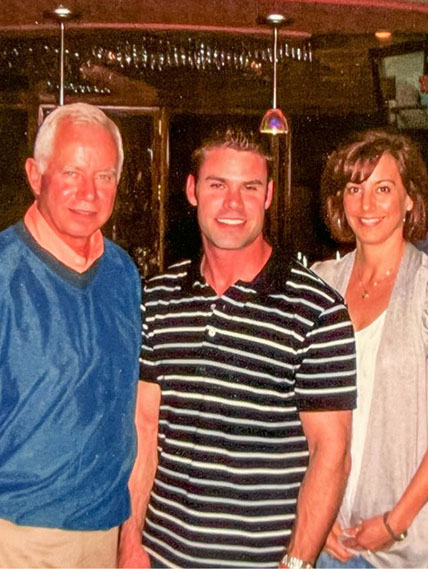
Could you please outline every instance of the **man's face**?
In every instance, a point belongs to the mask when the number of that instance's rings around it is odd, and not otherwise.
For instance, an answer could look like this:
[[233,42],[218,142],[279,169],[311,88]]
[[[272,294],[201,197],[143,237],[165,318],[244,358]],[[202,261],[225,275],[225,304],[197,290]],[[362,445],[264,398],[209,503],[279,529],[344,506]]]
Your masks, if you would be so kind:
[[272,200],[272,182],[268,183],[266,159],[255,151],[243,151],[220,147],[208,151],[201,166],[196,184],[193,176],[188,176],[186,192],[189,202],[197,207],[198,219],[203,241],[205,247],[226,250],[237,250],[244,249],[263,237],[262,233],[265,213]]
[[111,134],[101,126],[89,124],[74,124],[66,118],[59,126],[55,137],[53,153],[48,162],[46,170],[42,175],[33,159],[27,161],[26,168],[29,181],[38,203],[38,207],[44,218],[63,241],[73,248],[85,246],[90,238],[109,218],[112,212],[117,189],[116,173],[117,153],[115,142]]

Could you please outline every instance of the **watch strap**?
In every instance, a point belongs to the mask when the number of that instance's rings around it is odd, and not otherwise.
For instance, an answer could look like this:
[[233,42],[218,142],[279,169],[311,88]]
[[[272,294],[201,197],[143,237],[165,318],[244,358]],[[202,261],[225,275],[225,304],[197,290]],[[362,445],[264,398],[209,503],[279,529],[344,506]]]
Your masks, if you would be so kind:
[[313,569],[313,565],[310,563],[299,558],[292,556],[291,556],[287,554],[289,553],[285,554],[281,561],[281,564],[286,565],[288,569]]

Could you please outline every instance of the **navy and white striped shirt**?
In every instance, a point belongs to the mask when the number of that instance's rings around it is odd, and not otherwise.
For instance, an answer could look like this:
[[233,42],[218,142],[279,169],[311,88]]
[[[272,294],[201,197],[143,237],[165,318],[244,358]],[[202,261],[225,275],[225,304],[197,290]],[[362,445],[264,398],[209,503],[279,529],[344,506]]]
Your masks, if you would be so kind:
[[160,386],[162,392],[158,438],[159,462],[146,520],[143,542],[149,553],[166,566],[191,568],[276,567],[288,543],[295,516],[297,495],[308,464],[308,449],[298,411],[353,409],[356,401],[356,362],[353,330],[342,298],[313,273],[296,261],[286,262],[283,255],[275,254],[252,283],[238,281],[219,298],[199,273],[199,263],[186,261],[171,267],[167,273],[149,281],[145,293],[141,377]]

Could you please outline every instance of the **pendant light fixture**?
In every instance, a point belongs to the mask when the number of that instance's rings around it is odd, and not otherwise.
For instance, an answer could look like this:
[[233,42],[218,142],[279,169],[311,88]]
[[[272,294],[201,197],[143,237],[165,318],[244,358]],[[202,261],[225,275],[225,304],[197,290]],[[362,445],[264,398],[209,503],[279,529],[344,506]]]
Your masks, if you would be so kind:
[[50,13],[46,14],[58,22],[60,26],[60,54],[59,69],[60,73],[59,80],[59,98],[58,102],[60,106],[64,105],[64,71],[65,49],[65,21],[69,20],[76,17],[71,10],[61,5],[60,5]]
[[278,33],[278,28],[285,20],[284,15],[274,13],[267,16],[267,21],[273,28],[273,85],[272,108],[267,111],[266,112],[260,124],[260,132],[273,135],[280,134],[287,134],[289,131],[288,121],[282,111],[277,106],[277,55]]

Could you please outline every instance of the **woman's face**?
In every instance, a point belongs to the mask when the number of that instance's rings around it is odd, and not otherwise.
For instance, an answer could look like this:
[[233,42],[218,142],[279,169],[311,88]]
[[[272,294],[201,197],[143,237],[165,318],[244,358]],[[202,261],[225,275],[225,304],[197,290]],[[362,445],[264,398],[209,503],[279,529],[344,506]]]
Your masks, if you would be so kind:
[[350,182],[346,185],[343,198],[343,202],[345,213],[348,223],[355,235],[358,242],[365,244],[382,244],[390,240],[403,239],[403,229],[406,212],[411,210],[413,206],[413,201],[408,194],[403,184],[396,159],[390,153],[385,153],[381,157],[371,175],[361,183]]

